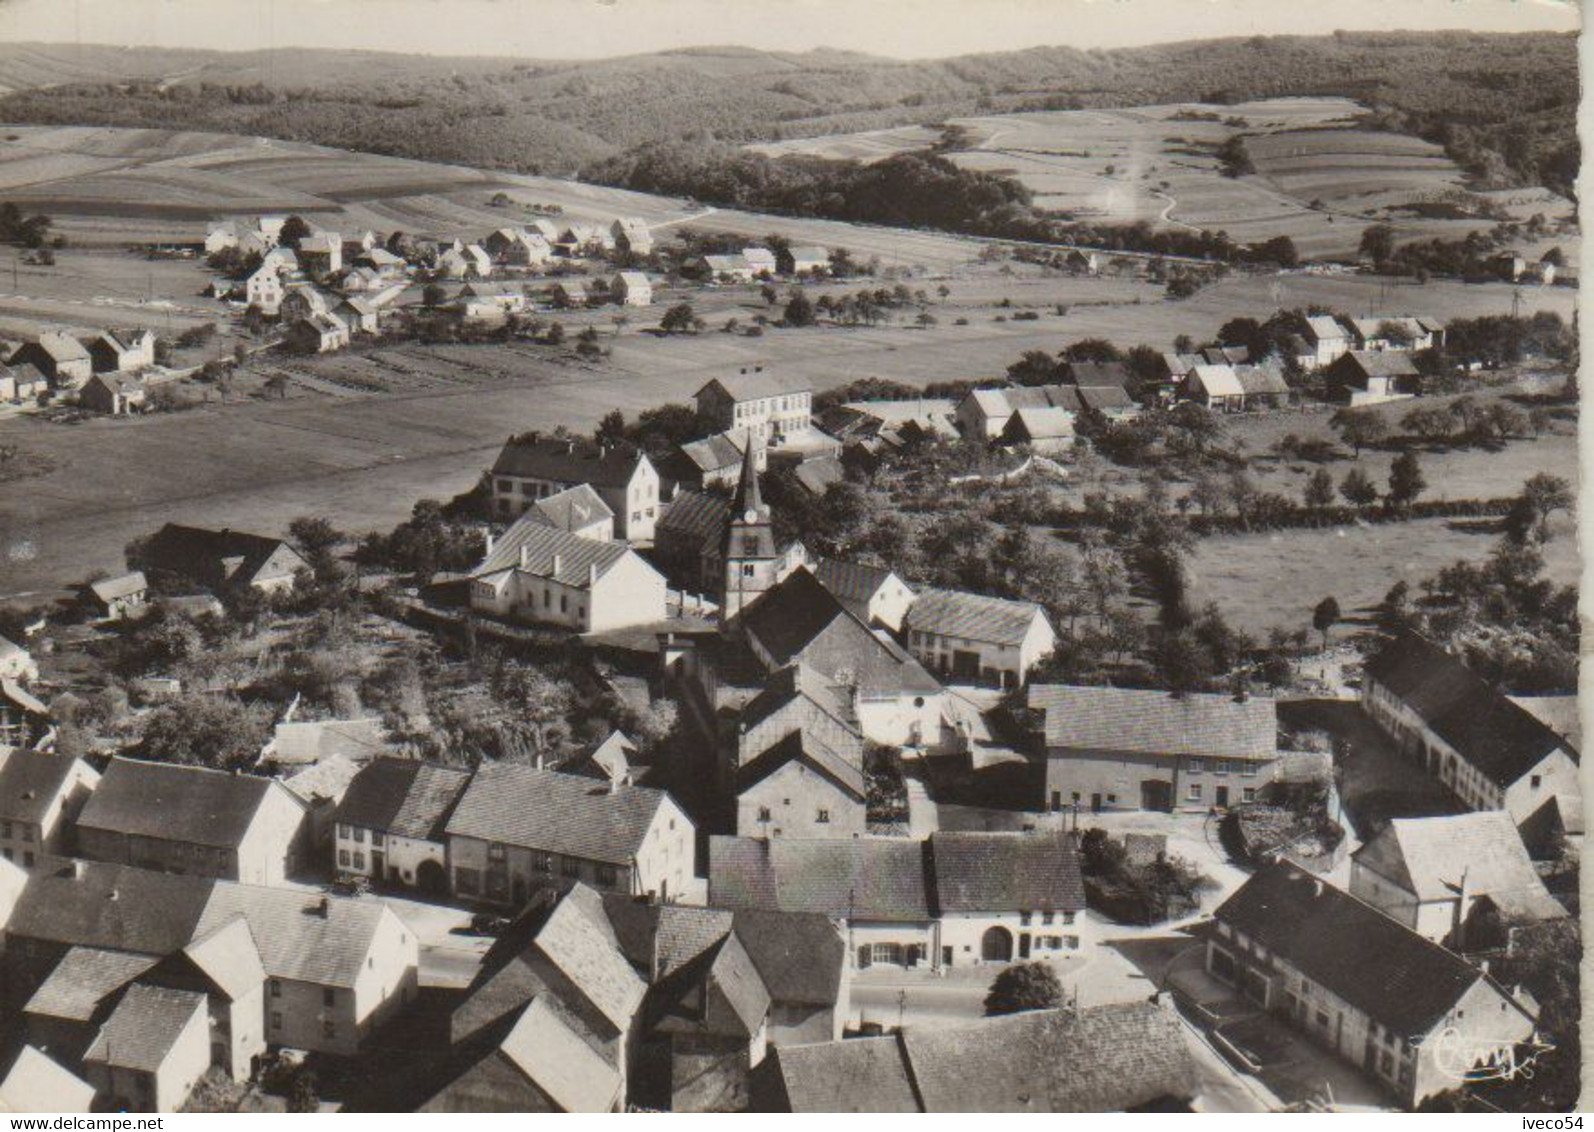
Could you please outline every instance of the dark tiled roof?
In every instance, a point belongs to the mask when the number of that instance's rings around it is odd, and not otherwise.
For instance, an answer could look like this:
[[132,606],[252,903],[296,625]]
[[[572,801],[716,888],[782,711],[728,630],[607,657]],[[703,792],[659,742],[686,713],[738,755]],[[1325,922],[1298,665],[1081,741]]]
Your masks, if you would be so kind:
[[119,758],[113,758],[77,820],[81,827],[137,836],[223,848],[236,848],[242,841],[270,791],[283,788],[271,779],[187,766]]
[[734,910],[734,931],[756,967],[773,1000],[779,1003],[834,1007],[837,1002],[844,969],[847,964],[846,943],[835,921],[827,915],[746,908]]
[[838,688],[820,674],[801,664],[793,664],[772,674],[760,692],[744,706],[740,721],[749,728],[761,722],[799,697],[806,698],[842,726],[856,733],[858,726],[857,718],[844,689]]
[[1290,387],[1281,374],[1267,366],[1240,366],[1234,373],[1246,395],[1287,395],[1290,391]]
[[709,472],[731,467],[740,468],[746,440],[727,432],[722,432],[697,440],[682,444],[679,450],[681,455],[700,471]]
[[942,913],[1008,911],[1012,910],[1079,911],[1085,907],[1084,887],[1077,855],[1068,836],[979,832],[949,833],[931,834],[930,848],[936,905]]
[[1498,786],[1510,786],[1552,751],[1564,748],[1575,761],[1579,754],[1550,727],[1497,691],[1450,653],[1418,634],[1405,631],[1366,663],[1365,676],[1383,685],[1426,721],[1435,733]]
[[551,1099],[565,1113],[600,1113],[609,1111],[621,1094],[621,1075],[570,1026],[544,995],[533,1000],[501,1043],[500,1050],[525,1076]]
[[777,770],[794,761],[803,762],[820,772],[861,802],[866,798],[866,785],[862,768],[847,759],[812,734],[794,730],[741,767],[737,775],[737,791],[742,792],[762,781]]
[[[752,400],[810,391],[810,386],[800,378],[791,379],[789,383],[780,379],[775,373],[758,369],[726,374],[714,379],[699,390],[697,396],[711,385],[718,384],[736,401]],[[715,259],[742,260],[740,256],[725,257],[707,257],[711,262]]]
[[674,532],[705,545],[716,545],[723,541],[732,506],[728,498],[718,493],[681,490],[664,511],[656,526],[656,534]]
[[821,496],[832,486],[843,481],[845,472],[840,458],[832,455],[805,460],[794,469],[793,474],[798,483],[812,495]]
[[505,764],[485,764],[477,771],[446,824],[447,835],[473,838],[626,866],[635,858],[647,830],[667,796],[662,791],[636,786],[611,787],[586,777]]
[[368,967],[367,959],[384,918],[393,915],[382,902],[324,895],[297,889],[215,882],[204,912],[192,934],[201,938],[242,916],[257,944],[261,966],[269,977],[351,988]]
[[481,577],[512,569],[523,570],[537,577],[549,578],[567,586],[582,587],[588,585],[594,568],[600,578],[631,552],[626,543],[588,538],[546,525],[533,513],[528,512],[515,522],[495,543],[492,551],[473,572],[473,576]]
[[1045,743],[1050,747],[1212,757],[1272,759],[1277,753],[1277,726],[1275,701],[1252,695],[1242,702],[1228,695],[1192,694],[1176,696],[1170,692],[1059,685],[1031,685],[1028,691],[1028,707],[1045,713]]
[[28,1001],[24,1009],[27,1014],[84,1022],[93,1020],[103,1001],[149,970],[158,960],[153,956],[88,947],[71,947]]
[[1215,919],[1250,937],[1355,1008],[1409,1039],[1427,1034],[1479,980],[1487,977],[1454,953],[1430,941],[1367,904],[1286,860],[1263,867],[1213,913]]
[[1016,387],[991,391],[1004,399],[1012,412],[1022,408],[1058,408],[1077,413],[1082,407],[1078,388],[1073,385],[1057,385]]
[[860,618],[867,617],[867,603],[894,574],[887,566],[837,559],[819,559],[813,569],[816,579]]
[[933,918],[926,878],[926,860],[923,843],[897,839],[763,840],[716,836],[710,839],[709,903],[733,908],[748,907],[815,913],[867,921],[923,922]]
[[492,467],[492,475],[534,478],[573,484],[585,483],[600,487],[620,488],[629,483],[644,457],[638,450],[623,444],[601,445],[588,439],[527,436],[507,441]]
[[180,949],[191,940],[208,901],[213,882],[203,878],[160,873],[102,862],[54,862],[39,867],[29,878],[7,926],[9,936],[151,955],[165,955]]
[[904,624],[907,629],[948,636],[1016,646],[1022,643],[1037,616],[1045,620],[1045,614],[1037,603],[1004,599],[952,590],[927,588],[921,591],[909,609]]
[[167,524],[150,539],[145,552],[150,567],[198,580],[207,584],[218,584],[224,580],[220,573],[222,561],[235,558],[243,561],[231,578],[245,581],[251,579],[272,555],[284,545],[283,540],[229,529],[217,530]]
[[822,1114],[853,1112],[878,1113],[917,1113],[923,1111],[908,1070],[902,1046],[895,1037],[879,1037],[781,1047],[771,1052],[784,1094],[783,1100],[791,1112]]
[[121,598],[145,592],[148,587],[144,574],[139,570],[116,577],[97,581],[90,584],[89,589],[102,602],[108,602]]
[[145,1072],[158,1072],[180,1037],[196,1014],[204,1014],[207,1000],[202,993],[138,984],[129,989],[103,1026],[84,1056],[84,1060]]
[[1046,1112],[1102,1113],[1123,1111],[1166,1099],[1189,1100],[1196,1088],[1195,1068],[1179,1022],[1170,1009],[1144,1001],[1103,1005],[1073,1012],[1060,1010],[1036,1011],[985,1019],[966,1029],[908,1028],[900,1039],[926,1112]]
[[1096,363],[1084,362],[1077,362],[1068,364],[1068,375],[1076,386],[1116,387],[1121,390],[1126,388],[1130,380],[1130,376],[1126,366],[1119,362]]
[[441,841],[446,820],[471,779],[465,770],[410,759],[380,758],[365,766],[351,783],[338,808],[336,820],[341,823],[427,841]]
[[1086,386],[1080,388],[1080,396],[1087,407],[1102,412],[1135,407],[1135,402],[1123,388],[1107,386]]
[[0,819],[37,824],[41,823],[77,762],[76,758],[28,749],[15,749],[8,752],[0,751]]
[[1336,363],[1336,368],[1343,371],[1345,367],[1352,367],[1369,377],[1414,377],[1419,373],[1408,351],[1350,351],[1343,356],[1350,361]]

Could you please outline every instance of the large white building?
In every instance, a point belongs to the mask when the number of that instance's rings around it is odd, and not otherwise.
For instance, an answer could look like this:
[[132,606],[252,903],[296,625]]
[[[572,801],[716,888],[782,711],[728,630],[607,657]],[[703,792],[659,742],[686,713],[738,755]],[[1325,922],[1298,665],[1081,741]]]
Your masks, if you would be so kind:
[[471,608],[497,616],[564,627],[581,633],[607,631],[665,621],[667,589],[664,577],[624,543],[591,539],[549,526],[534,515],[524,515],[493,545],[483,563],[473,571],[470,594]]
[[488,474],[493,516],[502,520],[518,517],[537,501],[582,484],[590,486],[614,513],[614,535],[629,542],[645,544],[652,542],[662,503],[659,475],[646,455],[628,444],[605,444],[573,437],[543,436],[533,433],[508,440]]

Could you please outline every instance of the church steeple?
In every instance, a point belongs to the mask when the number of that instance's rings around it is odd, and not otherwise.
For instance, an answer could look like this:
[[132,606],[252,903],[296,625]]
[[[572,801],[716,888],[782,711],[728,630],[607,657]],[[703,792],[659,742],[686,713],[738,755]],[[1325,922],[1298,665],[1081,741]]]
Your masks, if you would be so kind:
[[734,515],[744,517],[754,514],[768,515],[762,502],[758,478],[756,453],[752,451],[754,439],[751,429],[743,432],[743,457],[738,486],[733,502]]
[[721,606],[721,621],[730,621],[744,607],[779,580],[780,557],[777,552],[770,511],[762,500],[758,479],[756,437],[750,432],[744,434],[743,461],[730,519],[726,526],[722,560],[724,572]]

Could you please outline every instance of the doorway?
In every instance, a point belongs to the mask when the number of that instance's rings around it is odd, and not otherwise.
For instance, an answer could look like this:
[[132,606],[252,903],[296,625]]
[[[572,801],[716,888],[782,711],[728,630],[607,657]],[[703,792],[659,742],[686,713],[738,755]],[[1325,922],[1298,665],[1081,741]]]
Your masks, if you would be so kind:
[[1216,787],[1215,796],[1215,803],[1217,808],[1221,810],[1226,810],[1229,805],[1230,791],[1228,786],[1221,785]]
[[981,957],[983,961],[1000,962],[1009,962],[1013,955],[1013,935],[1008,929],[998,926],[994,926],[984,931],[981,942]]

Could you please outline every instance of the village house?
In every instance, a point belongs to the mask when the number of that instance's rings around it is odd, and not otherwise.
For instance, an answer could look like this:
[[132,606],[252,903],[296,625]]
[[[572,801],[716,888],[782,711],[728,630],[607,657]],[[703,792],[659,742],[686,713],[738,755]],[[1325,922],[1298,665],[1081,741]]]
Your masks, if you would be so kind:
[[[195,938],[180,950],[164,958],[136,957],[152,965],[138,977],[140,983],[203,995],[207,1006],[209,1064],[236,1082],[247,1081],[256,1074],[267,1051],[266,974],[259,947],[248,919],[240,913],[195,933]],[[55,981],[74,954],[91,949],[74,948],[45,984]]]
[[765,373],[761,365],[750,368],[743,367],[738,373],[712,379],[694,394],[698,418],[705,427],[717,432],[751,432],[755,445],[777,448],[792,441],[805,439],[814,431],[812,423],[812,390],[807,388],[792,389],[772,374]]
[[1396,316],[1392,317],[1353,319],[1348,320],[1354,336],[1354,349],[1364,352],[1403,351],[1419,351],[1443,344],[1444,330],[1443,323],[1428,317]]
[[294,707],[290,706],[261,750],[257,764],[284,770],[314,765],[335,757],[346,757],[362,764],[392,752],[381,718],[373,716],[344,719],[293,720]]
[[1032,668],[1051,653],[1058,637],[1044,610],[1037,603],[1004,599],[952,590],[929,588],[919,591],[907,611],[903,626],[909,650],[933,672],[959,682],[988,684],[1008,688],[1024,685]]
[[275,317],[285,296],[285,289],[281,274],[276,264],[264,263],[245,279],[244,294],[246,303],[268,317]]
[[824,914],[841,921],[857,968],[885,965],[932,970],[1086,953],[1093,947],[1092,926],[1086,916],[1083,880],[1071,838],[1057,833],[935,833],[923,841],[887,838],[804,840],[711,837],[709,845],[709,905]]
[[534,234],[518,228],[500,228],[485,238],[480,245],[496,263],[512,267],[538,267],[544,265],[553,257],[553,247],[541,234]]
[[673,584],[697,593],[719,588],[723,577],[722,554],[731,514],[732,500],[720,493],[679,489],[665,507],[656,527],[654,557]]
[[586,484],[581,484],[538,500],[525,513],[526,517],[550,527],[589,539],[600,541],[611,541],[614,536],[614,513],[593,488]]
[[37,339],[23,344],[5,361],[12,366],[34,365],[44,375],[52,390],[78,388],[91,377],[93,363],[89,353],[78,339],[68,334],[48,332],[39,335]]
[[669,794],[647,787],[596,783],[590,778],[512,764],[483,764],[476,772],[445,825],[452,893],[459,898],[521,908],[535,890],[580,881],[600,891],[645,895],[664,901],[685,898],[693,889],[695,827]]
[[287,285],[278,308],[279,318],[286,324],[318,314],[324,315],[330,313],[330,297],[309,282],[295,282]]
[[704,255],[693,262],[692,267],[710,282],[725,283],[750,283],[755,279],[757,272],[753,265],[741,254]]
[[776,1048],[768,1071],[755,1082],[755,1111],[816,1114],[847,1113],[1082,1113],[1187,1111],[1201,1085],[1184,1029],[1171,1005],[1142,1001],[1077,1008],[1029,1011],[972,1021],[956,1028],[910,1027],[891,1035]]
[[335,315],[318,313],[295,320],[288,325],[286,339],[293,349],[307,353],[331,352],[347,348],[351,340],[349,327]]
[[1395,818],[1353,853],[1349,892],[1430,940],[1464,953],[1504,945],[1509,927],[1567,917],[1567,910],[1551,896],[1534,867],[1511,815],[1498,809],[1450,816]]
[[1286,859],[1264,866],[1215,911],[1207,940],[1207,971],[1267,1011],[1287,1021],[1386,1089],[1403,1107],[1414,1108],[1429,1096],[1456,1088],[1460,1071],[1509,1057],[1516,1045],[1532,1037],[1536,1024],[1535,1012],[1482,970],[1346,892]]
[[357,264],[371,268],[384,277],[401,274],[408,269],[408,262],[402,257],[382,247],[373,247],[362,253],[356,260]]
[[380,309],[372,300],[358,295],[343,297],[332,310],[331,317],[345,326],[350,333],[371,334],[377,333],[380,327]]
[[364,763],[339,753],[313,763],[283,768],[276,773],[283,783],[306,803],[308,808],[306,845],[312,858],[321,861],[335,859],[335,811]]
[[98,373],[134,373],[154,365],[156,337],[152,330],[108,330],[89,342],[87,348],[90,354],[93,370]]
[[[741,837],[799,839],[860,837],[866,833],[868,788],[863,769],[864,747],[862,735],[844,719],[846,702],[827,688],[825,678],[800,665],[784,670],[741,716],[736,746],[739,756],[730,787],[735,800],[735,832]],[[779,678],[790,672],[789,684]]]
[[346,294],[363,294],[377,289],[383,286],[385,282],[383,275],[375,268],[367,265],[360,265],[346,270],[338,281],[339,288]]
[[1002,436],[1012,416],[1021,408],[1057,408],[1076,415],[1083,406],[1077,386],[1060,385],[974,389],[959,402],[956,412],[957,426],[964,437],[993,442]]
[[667,585],[664,577],[624,542],[586,538],[546,524],[538,515],[528,511],[494,542],[484,561],[471,572],[470,604],[473,609],[498,616],[561,626],[581,633],[609,631],[665,621],[667,614]]
[[100,780],[100,775],[80,758],[28,749],[0,748],[0,858],[31,871],[44,855],[63,855],[76,847],[75,826],[82,809]]
[[559,233],[554,245],[560,254],[570,257],[595,254],[613,250],[615,246],[614,238],[607,229],[598,224],[586,222],[574,222],[564,226]]
[[643,271],[619,271],[614,277],[610,285],[610,294],[616,303],[625,306],[644,307],[650,305],[653,300],[652,284]]
[[576,278],[559,279],[551,285],[548,292],[550,302],[559,309],[568,310],[577,310],[596,305],[597,301],[592,289],[585,280]]
[[828,274],[830,267],[830,255],[826,248],[819,246],[792,246],[781,251],[778,255],[779,269],[786,274],[796,276],[815,276]]
[[1182,394],[1185,399],[1215,412],[1236,412],[1244,409],[1246,396],[1245,389],[1232,365],[1224,364],[1203,364],[1193,366],[1186,378]]
[[50,388],[47,376],[35,365],[27,363],[0,364],[0,400],[23,404],[38,401]]
[[140,410],[148,403],[148,387],[143,379],[129,374],[95,373],[79,390],[77,399],[80,406],[95,412],[111,415],[128,415]]
[[654,249],[654,238],[648,225],[642,219],[634,217],[621,217],[614,220],[610,228],[610,233],[616,250],[636,256],[648,256]]
[[138,562],[129,562],[147,572],[163,572],[214,590],[247,585],[268,593],[282,592],[292,588],[299,572],[310,569],[303,557],[284,540],[226,529],[216,530],[167,523],[141,549]]
[[96,616],[102,619],[112,621],[138,615],[143,610],[148,592],[148,584],[142,571],[134,571],[119,576],[97,580],[85,586],[85,596],[88,604]]
[[90,859],[174,873],[216,877],[256,885],[283,884],[306,866],[306,804],[277,780],[198,767],[136,760],[118,756],[111,760],[76,820],[78,851]]
[[1118,810],[1219,810],[1256,799],[1259,786],[1269,780],[1278,752],[1276,705],[1271,698],[1100,687],[1030,684],[1026,706],[1040,715],[1041,740],[1046,753],[1044,809],[1088,808],[1090,812]]
[[500,283],[472,280],[465,284],[455,301],[462,316],[469,320],[492,321],[502,320],[506,315],[523,313],[527,306],[527,297],[522,286],[512,283]]
[[116,1112],[178,1112],[210,1064],[206,1000],[203,994],[138,984],[128,989],[84,1056],[85,1078]]
[[436,258],[436,271],[440,276],[452,279],[485,279],[490,277],[493,271],[492,257],[482,247],[474,245],[449,247]]
[[0,636],[0,677],[25,682],[36,680],[40,676],[37,662],[24,647]]
[[0,1113],[47,1113],[89,1114],[95,1095],[95,1088],[63,1067],[50,1057],[31,1046],[23,1046],[0,1085]]
[[1420,375],[1408,352],[1351,350],[1341,356],[1325,370],[1332,399],[1356,407],[1412,397],[1420,391]]
[[297,247],[298,259],[302,270],[315,277],[332,275],[342,270],[343,239],[337,232],[324,231],[315,233],[300,240]]
[[1079,387],[1079,395],[1084,407],[1099,413],[1110,421],[1120,421],[1134,418],[1139,415],[1140,407],[1126,389],[1108,385],[1087,385]]
[[42,743],[53,734],[49,708],[11,677],[0,676],[0,745],[12,747],[26,747]]
[[1582,800],[1578,774],[1579,752],[1564,737],[1500,693],[1450,653],[1415,632],[1404,631],[1365,664],[1361,704],[1377,725],[1391,737],[1401,753],[1447,789],[1461,804],[1472,810],[1506,810],[1519,826],[1555,797]]
[[1073,447],[1075,438],[1074,414],[1066,409],[1055,407],[1026,407],[1018,409],[1009,417],[1000,437],[1001,442],[1008,445],[1023,446],[1040,455],[1051,456],[1063,454]]
[[1234,371],[1243,393],[1242,407],[1247,411],[1271,410],[1285,407],[1294,399],[1294,393],[1275,363],[1266,362],[1256,365],[1237,366]]
[[[250,1031],[262,1026],[265,1044],[347,1056],[358,1053],[378,1028],[415,998],[420,951],[416,937],[385,904],[283,887],[264,887],[192,875],[175,875],[92,861],[58,862],[34,872],[11,913],[4,956],[6,994],[28,1002],[72,949],[91,949],[167,961],[185,952],[221,991],[225,1004],[212,995],[211,1061],[235,1076],[262,1044]],[[244,920],[266,981],[262,993],[251,993],[238,976],[247,973],[248,948],[233,922]],[[179,981],[169,969],[153,968],[144,980]],[[249,1014],[263,1003],[263,1019]]]
[[914,591],[889,568],[872,564],[835,559],[818,559],[811,567],[816,579],[864,624],[884,626],[896,633],[902,629],[905,616],[915,597]]
[[520,516],[537,500],[583,484],[591,487],[614,513],[614,536],[632,543],[645,544],[652,541],[661,503],[660,477],[646,454],[628,444],[607,444],[574,437],[544,436],[534,433],[509,439],[489,472],[494,517],[506,520]]
[[[730,487],[738,482],[741,476],[744,450],[750,437],[747,431],[717,432],[706,437],[682,443],[661,465],[661,472],[671,484],[684,486],[699,491],[718,486]],[[768,460],[768,448],[755,443],[755,471],[766,471]]]
[[1314,368],[1323,368],[1331,364],[1351,348],[1351,339],[1344,326],[1335,317],[1328,315],[1315,315],[1306,317],[1306,337],[1313,350]]
[[239,236],[239,224],[234,221],[224,221],[211,224],[208,230],[202,246],[207,257],[238,246]]
[[751,267],[755,277],[767,278],[773,276],[778,270],[777,258],[774,252],[764,247],[745,247],[740,254],[742,259]]
[[376,882],[411,887],[439,896],[448,890],[447,843],[443,829],[471,778],[469,771],[410,759],[383,757],[370,762],[354,777],[336,811],[335,866],[340,876],[365,876]]

